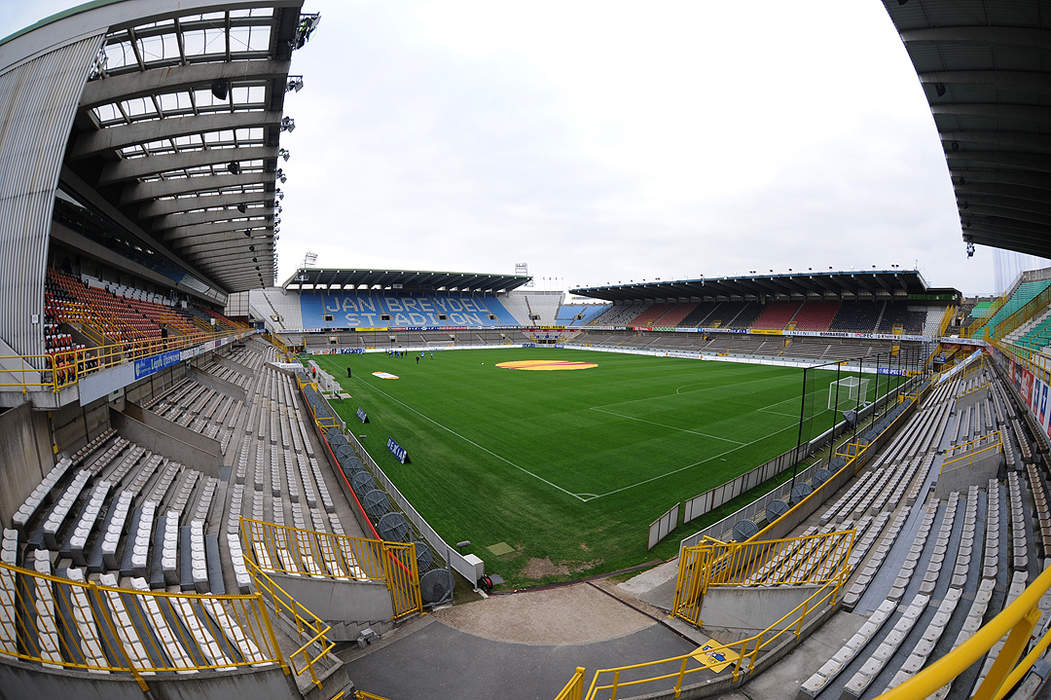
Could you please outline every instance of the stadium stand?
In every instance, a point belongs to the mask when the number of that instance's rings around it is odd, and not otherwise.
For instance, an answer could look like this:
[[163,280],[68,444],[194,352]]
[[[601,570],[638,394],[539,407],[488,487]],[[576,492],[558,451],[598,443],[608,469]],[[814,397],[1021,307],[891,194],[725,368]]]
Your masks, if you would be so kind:
[[588,325],[591,320],[608,310],[609,305],[603,304],[561,304],[556,314],[555,319],[556,325],[572,326],[579,325]]
[[392,326],[516,326],[521,325],[504,307],[494,294],[459,294],[455,293],[424,295],[381,294],[345,291],[341,292],[300,292],[302,322],[305,328],[322,329],[328,327],[342,328]]
[[1019,281],[1000,308],[987,319],[985,327],[995,327],[1047,289],[1051,284],[1051,280]]
[[883,306],[883,302],[857,301],[843,301],[835,317],[829,327],[829,331],[840,331],[873,332],[881,318]]
[[762,329],[784,329],[801,308],[801,303],[797,301],[773,301],[764,305],[761,312],[751,324],[751,328]]
[[674,327],[680,325],[688,316],[694,312],[698,304],[694,303],[678,303],[673,305],[658,318],[654,321],[653,325],[664,327]]
[[650,326],[655,325],[658,319],[672,308],[674,304],[668,303],[656,303],[645,309],[634,318],[628,321],[626,325],[633,326]]
[[840,306],[840,301],[818,301],[808,300],[801,307],[795,317],[794,321],[796,330],[805,331],[827,331],[838,313]]

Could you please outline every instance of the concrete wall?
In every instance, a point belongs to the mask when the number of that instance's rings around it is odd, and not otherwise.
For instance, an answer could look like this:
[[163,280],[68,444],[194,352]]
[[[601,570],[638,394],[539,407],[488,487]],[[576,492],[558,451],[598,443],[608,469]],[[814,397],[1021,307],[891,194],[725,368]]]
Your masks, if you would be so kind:
[[191,366],[189,372],[190,376],[197,382],[204,386],[231,397],[242,402],[246,401],[246,395],[244,390],[240,386],[211,374],[199,370]]
[[183,442],[195,447],[213,456],[217,459],[221,459],[221,444],[216,440],[182,426],[136,404],[126,400],[123,413],[136,420],[167,435],[175,440]]
[[78,671],[32,667],[0,658],[0,687],[4,700],[40,700],[48,698],[75,698],[79,700],[141,700],[146,697],[155,700],[227,700],[235,697],[299,700],[303,697],[297,690],[293,681],[276,664],[273,668],[248,670],[210,671],[184,675],[166,674],[145,677],[149,690],[145,694],[130,675],[112,674],[105,676]]
[[148,425],[126,414],[110,408],[110,420],[115,430],[123,437],[153,452],[212,476],[218,476],[221,465],[221,458],[214,453],[202,449],[194,445],[183,442],[157,428]]
[[391,623],[394,613],[391,596],[385,584],[366,582],[356,583],[312,578],[271,574],[272,578],[288,593],[308,609],[333,627],[329,637],[337,641],[354,641],[359,635],[360,629],[375,624],[383,626],[377,632],[383,632]]
[[50,433],[46,413],[32,411],[29,402],[0,414],[0,493],[0,521],[6,526],[10,525],[12,515],[55,462],[51,447]]
[[700,615],[703,630],[725,644],[747,638],[759,633],[790,612],[821,587],[816,585],[796,586],[751,587],[745,586],[722,586],[710,587],[703,597]]

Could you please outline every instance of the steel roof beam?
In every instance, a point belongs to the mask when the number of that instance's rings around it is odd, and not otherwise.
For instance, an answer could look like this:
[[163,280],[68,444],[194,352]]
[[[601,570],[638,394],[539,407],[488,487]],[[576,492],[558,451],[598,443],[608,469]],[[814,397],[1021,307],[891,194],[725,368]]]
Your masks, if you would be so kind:
[[[952,150],[952,144],[971,143],[983,144],[1000,149],[1018,150],[1022,151],[1051,153],[1051,135],[1027,132],[1009,131],[983,131],[951,130],[941,132],[940,137],[944,144],[948,144],[948,150]],[[1051,75],[1047,78],[1051,81]]]
[[290,61],[259,60],[251,61],[217,62],[182,65],[161,69],[151,69],[109,77],[88,82],[85,87],[79,104],[83,109],[133,98],[200,88],[209,88],[214,80],[228,80],[232,83],[285,79],[290,69]]
[[263,229],[272,226],[272,214],[261,219],[241,221],[220,220],[209,222],[191,224],[180,226],[164,231],[162,235],[165,240],[178,242],[183,240],[226,231],[233,231],[242,232],[246,229]]
[[961,218],[986,215],[1000,218],[1014,222],[1039,225],[1047,228],[1051,234],[1051,216],[1030,212],[1023,212],[1015,209],[983,204],[969,204],[968,208],[959,208]]
[[1002,89],[1018,90],[1029,92],[1044,92],[1051,93],[1051,73],[1037,71],[991,70],[961,70],[929,71],[917,73],[922,84],[957,84],[993,86]]
[[1044,51],[1051,51],[1051,31],[1044,29],[1017,27],[991,26],[952,26],[903,30],[899,34],[906,45],[913,43],[974,43],[986,46],[1009,46],[1025,48],[1034,48]]
[[257,243],[264,240],[269,241],[271,234],[264,226],[253,232],[253,236],[245,236],[243,232],[247,227],[228,227],[224,229],[217,229],[212,233],[178,239],[165,239],[165,241],[173,250],[182,251],[198,246],[209,244],[229,244],[241,241],[248,243]]
[[1051,158],[1037,154],[1018,152],[988,151],[951,151],[945,154],[951,168],[953,162],[967,162],[979,164],[1017,169],[1051,173]]
[[[99,185],[105,185],[163,173],[237,161],[276,159],[278,148],[264,146],[230,149],[214,149],[129,159],[105,166],[99,179]],[[215,176],[204,178],[188,178],[192,180],[198,179],[209,180]]]
[[954,116],[970,116],[1001,120],[1024,120],[1030,123],[1046,124],[1051,122],[1051,107],[1038,105],[1003,103],[979,103],[937,103],[931,105],[931,110],[936,119],[939,115]]
[[[250,209],[246,208],[246,212],[242,213],[235,208],[203,211],[190,214],[177,214],[169,215],[158,220],[152,228],[154,232],[171,231],[181,227],[212,223],[227,222],[237,226],[234,220],[249,217],[262,217],[266,219],[272,219],[275,215],[275,209],[267,207],[256,207]],[[256,223],[251,221],[245,221],[241,223],[250,224]]]
[[[272,186],[276,175],[272,172],[254,172],[235,175],[218,175],[202,178],[175,178],[168,180],[133,184],[124,188],[120,196],[120,205],[164,197],[200,192],[216,191],[229,188],[262,184]],[[223,196],[248,196],[242,193],[235,195],[215,195],[216,200]]]
[[78,136],[69,152],[69,156],[75,159],[95,156],[135,145],[185,136],[225,130],[233,130],[279,124],[282,117],[281,112],[263,111],[237,111],[233,112],[216,112],[193,116],[175,117],[142,121],[126,125],[103,128]]
[[[172,221],[177,221],[181,212],[207,208],[221,207],[236,210],[236,206],[240,204],[248,205],[262,203],[274,207],[275,193],[263,191],[240,194],[236,194],[197,198],[188,197],[166,200],[156,200],[139,208],[138,217],[143,219],[160,217],[166,219],[170,217]],[[153,224],[159,228],[171,227],[165,226],[166,222],[158,221]]]
[[1045,190],[1051,190],[1051,176],[1044,175],[1033,172],[1000,170],[985,168],[971,168],[963,166],[954,166],[950,162],[949,167],[954,185],[967,185],[981,182],[1023,186]]

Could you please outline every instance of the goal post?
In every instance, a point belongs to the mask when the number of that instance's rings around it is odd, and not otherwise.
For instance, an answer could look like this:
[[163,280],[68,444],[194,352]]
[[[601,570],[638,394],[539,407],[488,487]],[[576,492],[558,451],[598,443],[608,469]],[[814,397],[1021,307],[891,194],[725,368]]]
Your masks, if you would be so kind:
[[866,403],[868,396],[868,391],[870,379],[866,377],[849,376],[830,383],[827,408],[836,411],[851,410]]

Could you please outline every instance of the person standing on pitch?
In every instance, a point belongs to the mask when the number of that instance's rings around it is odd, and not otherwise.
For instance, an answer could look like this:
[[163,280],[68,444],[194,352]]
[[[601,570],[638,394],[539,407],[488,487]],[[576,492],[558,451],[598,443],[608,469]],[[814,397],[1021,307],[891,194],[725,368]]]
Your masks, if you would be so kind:
[[417,355],[416,357],[416,361],[417,365],[419,365],[420,359],[420,355]]

